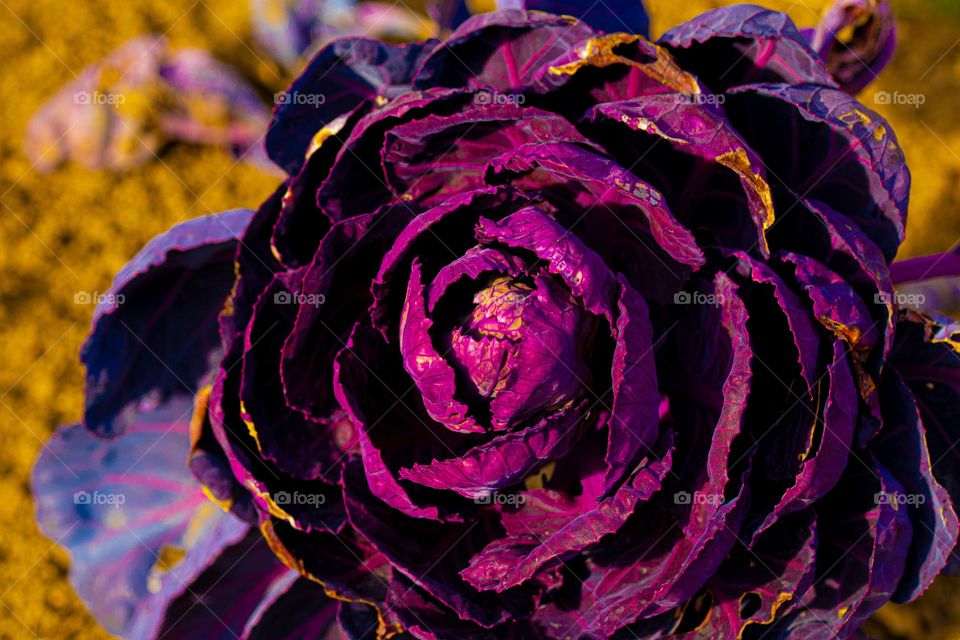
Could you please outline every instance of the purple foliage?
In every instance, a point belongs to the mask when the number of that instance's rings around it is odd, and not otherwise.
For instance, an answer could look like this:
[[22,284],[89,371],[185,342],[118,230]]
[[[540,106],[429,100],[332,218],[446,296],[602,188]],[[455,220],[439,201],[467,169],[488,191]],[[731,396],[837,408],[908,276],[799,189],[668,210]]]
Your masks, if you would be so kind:
[[[469,18],[444,41],[397,46],[361,38],[337,40],[319,51],[289,91],[325,96],[320,106],[291,101],[275,110],[266,149],[289,176],[261,209],[190,223],[153,242],[118,278],[115,291],[136,302],[99,313],[85,356],[89,379],[86,427],[109,441],[72,427],[53,440],[80,439],[84,451],[155,459],[168,449],[143,441],[144,403],[186,403],[197,390],[192,427],[174,430],[197,485],[153,488],[137,503],[145,512],[174,489],[191,498],[147,540],[154,547],[170,538],[187,555],[149,597],[133,557],[114,567],[136,597],[88,584],[98,557],[89,538],[62,540],[74,552],[78,588],[115,630],[153,638],[175,628],[178,637],[220,637],[213,615],[237,637],[581,638],[849,638],[880,605],[917,598],[954,559],[960,482],[953,468],[960,403],[960,327],[899,305],[889,266],[903,239],[910,176],[891,126],[848,94],[849,80],[826,65],[785,15],[748,5],[715,10],[669,32],[657,43],[610,28],[606,12],[575,19],[527,9],[569,4],[520,2],[523,7]],[[53,455],[43,455],[34,481],[45,531],[59,538],[72,518],[57,498],[98,482],[96,453],[82,479],[65,476]],[[216,544],[184,534],[200,490],[226,510],[237,532]],[[902,282],[957,275],[950,255],[942,267],[918,261],[896,270]],[[130,546],[95,517],[82,521],[111,550]],[[207,612],[190,608],[183,594],[203,587]]]

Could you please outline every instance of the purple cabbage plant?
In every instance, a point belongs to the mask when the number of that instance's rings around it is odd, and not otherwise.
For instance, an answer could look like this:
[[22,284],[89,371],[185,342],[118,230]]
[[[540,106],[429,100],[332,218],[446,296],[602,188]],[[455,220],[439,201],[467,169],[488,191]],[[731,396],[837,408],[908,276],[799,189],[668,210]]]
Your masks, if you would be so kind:
[[144,163],[159,153],[163,146],[174,140],[197,144],[217,145],[232,150],[238,157],[259,160],[257,143],[271,114],[256,91],[235,68],[218,60],[203,49],[174,49],[163,36],[149,35],[130,40],[98,63],[86,68],[45,103],[30,120],[25,133],[24,148],[35,170],[47,173],[67,161],[75,161],[91,169],[125,170]]
[[[28,123],[23,147],[37,171],[47,172],[70,160],[92,169],[127,170],[156,157],[165,145],[175,142],[217,146],[230,150],[235,156],[271,172],[277,172],[263,150],[263,136],[270,119],[270,108],[261,96],[262,87],[250,82],[240,71],[200,48],[176,49],[161,35],[147,35],[130,40],[97,63],[88,67],[50,98]],[[427,37],[450,23],[434,22],[402,6],[347,0],[251,0],[253,41],[263,57],[247,48],[261,65],[268,81],[282,82],[296,75],[310,53],[337,36],[365,34],[377,38],[412,40]],[[287,98],[283,93],[275,93],[274,103]]]
[[33,482],[41,527],[72,554],[72,582],[100,622],[115,634],[133,638],[412,638],[423,639],[850,638],[879,606],[914,599],[957,560],[957,420],[960,414],[960,325],[905,301],[893,284],[957,279],[957,254],[892,264],[904,234],[910,177],[891,125],[850,95],[885,54],[839,63],[820,31],[813,46],[785,15],[750,5],[715,9],[650,41],[638,3],[605,1],[575,19],[573,3],[533,1],[471,17],[445,39],[398,45],[356,36],[322,47],[287,92],[300,98],[276,106],[266,149],[287,178],[257,211],[237,210],[185,222],[150,242],[120,273],[99,308],[81,358],[87,370],[84,422],[58,431],[36,465]]

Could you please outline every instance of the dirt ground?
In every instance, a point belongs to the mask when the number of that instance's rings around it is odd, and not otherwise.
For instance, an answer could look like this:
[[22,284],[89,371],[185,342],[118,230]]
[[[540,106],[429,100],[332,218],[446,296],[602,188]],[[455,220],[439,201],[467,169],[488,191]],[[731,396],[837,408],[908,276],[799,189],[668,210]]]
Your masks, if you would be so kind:
[[[0,638],[106,638],[67,584],[67,554],[41,535],[35,524],[28,483],[30,469],[43,442],[58,424],[76,421],[81,414],[82,372],[77,356],[94,308],[74,302],[76,292],[106,291],[115,272],[151,237],[182,220],[228,208],[253,206],[270,193],[278,178],[234,161],[226,151],[177,144],[162,150],[158,159],[126,172],[93,171],[70,165],[43,176],[35,172],[22,150],[25,124],[41,103],[82,70],[132,37],[148,33],[165,33],[175,46],[204,47],[264,85],[265,92],[282,88],[275,76],[251,49],[247,2],[240,0],[0,0],[0,319],[0,624]],[[908,237],[900,257],[950,249],[960,236],[960,205],[955,187],[960,175],[960,120],[955,111],[960,90],[960,5],[950,0],[893,0],[900,21],[901,48],[892,66],[861,100],[890,119],[904,147],[914,178]],[[918,604],[883,609],[869,630],[878,637],[956,640],[960,635],[957,580],[942,579]],[[729,3],[717,0],[648,0],[655,35],[703,10]],[[800,26],[815,25],[825,2],[766,0],[766,5],[789,12]],[[872,94],[878,90],[925,94],[924,106],[874,105]]]

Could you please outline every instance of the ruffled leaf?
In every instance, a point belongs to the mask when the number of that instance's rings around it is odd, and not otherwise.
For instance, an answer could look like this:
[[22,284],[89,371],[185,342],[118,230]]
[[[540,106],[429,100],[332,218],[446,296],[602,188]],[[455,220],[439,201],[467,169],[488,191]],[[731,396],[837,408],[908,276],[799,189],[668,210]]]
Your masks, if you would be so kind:
[[707,12],[666,32],[658,42],[671,48],[683,67],[696,73],[713,90],[719,92],[747,83],[783,82],[831,86],[835,86],[831,76],[787,14],[745,4],[718,8]]
[[569,17],[512,9],[473,16],[465,22],[425,59],[416,73],[414,87],[420,89],[432,87],[489,87],[499,91],[522,91],[532,85],[535,78],[558,56],[594,33],[587,25]]
[[163,400],[175,394],[193,395],[219,360],[219,341],[217,317],[229,294],[234,280],[233,259],[238,239],[252,216],[250,210],[235,210],[182,223],[148,243],[117,275],[111,288],[102,296],[94,315],[94,327],[83,348],[81,359],[87,370],[84,424],[98,434],[108,436],[121,434],[131,425],[138,401],[148,396]]
[[[544,566],[557,563],[572,552],[580,551],[598,542],[606,535],[616,533],[639,506],[661,489],[664,479],[671,469],[673,452],[673,433],[666,433],[652,454],[638,465],[631,478],[610,497],[601,500],[600,493],[588,491],[575,499],[564,499],[550,490],[535,490],[524,494],[525,501],[516,513],[503,514],[512,535],[497,540],[473,557],[469,567],[461,572],[464,578],[478,589],[501,592],[529,580]],[[545,518],[552,521],[548,524],[542,522]]]
[[[208,502],[186,466],[192,403],[187,399],[177,399],[154,410],[146,406],[134,416],[122,438],[101,440],[78,424],[60,429],[47,446],[34,466],[32,484],[37,506],[37,518],[43,532],[68,549],[72,559],[71,583],[102,625],[115,634],[126,635],[145,616],[160,621],[175,596],[190,588],[196,575],[214,562],[223,549],[243,538],[249,527]],[[155,637],[145,632],[141,637]]]
[[[639,97],[626,101],[604,103],[592,108],[587,117],[594,120],[605,118],[622,126],[617,129],[618,135],[625,128],[654,136],[668,143],[677,153],[693,156],[698,162],[694,167],[682,167],[682,174],[692,173],[703,181],[702,189],[713,195],[704,202],[706,211],[677,212],[689,228],[706,227],[728,247],[740,246],[749,251],[758,246],[767,254],[766,230],[775,223],[775,211],[763,161],[749,146],[718,110],[694,103],[694,99],[681,94],[671,93]],[[737,200],[735,194],[722,198],[715,193],[729,187],[729,183],[709,182],[710,169],[732,173],[739,181],[745,195]],[[733,221],[732,217],[741,215],[744,203],[749,210],[751,220]],[[757,232],[742,239],[743,231],[751,222]],[[734,211],[729,213],[720,206],[726,199],[733,202]],[[690,189],[689,176],[685,176],[682,189]],[[651,153],[657,148],[655,143],[648,146]]]
[[888,367],[881,382],[880,395],[885,427],[872,445],[877,457],[903,483],[906,494],[896,498],[910,515],[913,524],[914,536],[904,574],[893,599],[899,602],[910,601],[920,596],[950,561],[960,532],[957,516],[949,494],[934,478],[931,454],[927,444],[927,435],[913,394],[895,369]]
[[[957,427],[960,423],[960,326],[945,320],[940,321],[909,311],[902,313],[897,326],[897,341],[890,358],[890,364],[908,385],[916,402],[929,445],[932,460],[931,469],[936,481],[946,488],[954,505],[960,501],[960,450],[956,445],[958,438]],[[948,570],[955,573],[960,567],[960,558],[955,549],[951,554]],[[914,420],[909,413],[909,400],[904,399],[908,403],[905,409],[890,401],[909,424]],[[920,465],[924,460],[919,456]]]
[[834,78],[844,91],[853,95],[861,91],[881,73],[893,56],[897,43],[896,24],[890,3],[886,0],[834,0],[827,10],[816,28],[805,31],[812,47],[823,60]]
[[853,220],[882,251],[889,264],[904,238],[910,178],[903,153],[891,128],[884,119],[841,91],[812,85],[754,84],[739,87],[729,92],[724,107],[738,131],[763,158],[772,180],[785,193],[774,193],[777,207],[785,211],[792,209],[801,198],[822,202]]
[[553,459],[561,457],[570,451],[583,429],[582,425],[588,422],[585,404],[579,404],[542,419],[536,425],[498,436],[469,450],[460,456],[400,470],[400,477],[438,490],[450,490],[471,499],[488,499],[493,492],[514,484],[533,473],[537,467]]
[[347,38],[331,43],[318,52],[304,70],[285,92],[278,94],[277,104],[266,138],[268,157],[290,174],[296,174],[304,160],[313,137],[337,117],[378,96],[392,97],[401,93],[405,90],[420,59],[436,46],[436,41],[405,45],[391,45],[365,38]]
[[[510,602],[490,593],[481,593],[462,580],[457,572],[465,565],[467,560],[482,545],[486,535],[476,522],[443,524],[424,519],[414,519],[391,508],[371,493],[361,465],[352,462],[345,467],[343,479],[347,507],[351,523],[374,547],[388,559],[395,570],[413,580],[433,597],[438,599],[462,618],[489,627],[506,621],[511,614],[505,606]],[[407,533],[402,537],[395,535],[398,530]]]
[[172,141],[218,145],[258,163],[264,159],[260,142],[270,115],[256,92],[236,69],[215,59],[206,51],[195,49],[174,50],[162,36],[145,36],[130,41],[98,63],[83,70],[77,79],[65,86],[40,109],[27,125],[25,149],[39,171],[48,171],[67,160],[76,161],[90,168],[126,169],[154,158],[163,145]]

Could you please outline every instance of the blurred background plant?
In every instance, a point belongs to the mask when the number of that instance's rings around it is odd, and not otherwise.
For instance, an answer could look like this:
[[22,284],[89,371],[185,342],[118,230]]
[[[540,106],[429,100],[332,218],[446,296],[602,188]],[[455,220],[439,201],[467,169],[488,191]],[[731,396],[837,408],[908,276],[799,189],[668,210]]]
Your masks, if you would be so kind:
[[[100,0],[83,4],[53,0],[0,0],[0,132],[0,338],[0,436],[0,638],[106,638],[69,587],[67,554],[40,534],[33,517],[27,478],[37,453],[56,425],[78,420],[81,412],[83,375],[76,356],[86,335],[97,291],[106,291],[114,274],[148,239],[185,219],[239,206],[254,207],[272,191],[279,177],[258,152],[260,132],[275,99],[318,43],[346,33],[368,33],[396,41],[433,35],[448,16],[428,13],[422,0],[403,4],[301,1],[298,14],[283,13],[283,3],[255,0],[249,4],[227,0]],[[960,118],[955,117],[960,85],[960,5],[953,0],[893,0],[901,44],[888,69],[861,96],[861,101],[890,120],[904,148],[914,179],[907,241],[900,258],[950,250],[960,240]],[[960,638],[960,578],[941,578],[917,604],[884,607],[866,629],[883,639]],[[734,3],[726,0],[647,0],[653,36],[708,9]],[[761,4],[789,13],[800,27],[815,27],[829,3],[825,0],[761,0]],[[476,11],[493,3],[478,0],[467,3]]]

